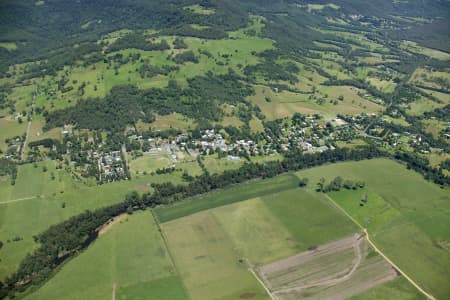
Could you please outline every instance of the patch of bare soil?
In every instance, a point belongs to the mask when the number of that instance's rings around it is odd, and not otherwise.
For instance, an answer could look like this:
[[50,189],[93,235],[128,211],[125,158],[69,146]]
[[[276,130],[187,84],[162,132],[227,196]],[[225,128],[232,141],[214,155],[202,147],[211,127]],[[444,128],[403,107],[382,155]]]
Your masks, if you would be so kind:
[[321,256],[334,253],[346,249],[351,248],[355,244],[358,239],[359,235],[353,235],[342,239],[318,246],[311,250],[304,252],[298,254],[269,264],[261,267],[257,270],[259,274],[263,275],[263,278],[270,274],[291,268],[293,266],[299,265],[308,261],[319,258]]
[[257,270],[260,276],[276,297],[283,300],[304,299],[345,299],[378,285],[393,279],[398,275],[388,262],[380,256],[366,258],[368,249],[368,243],[364,236],[358,234],[315,247],[310,250],[272,263],[261,267]]
[[255,297],[257,295],[254,293],[245,293],[239,296],[241,297],[239,298],[244,299],[251,299]]
[[105,224],[98,230],[98,235],[101,236],[110,230],[115,223],[119,222],[125,218],[128,214],[126,213],[124,213],[120,215],[115,217],[110,220]]

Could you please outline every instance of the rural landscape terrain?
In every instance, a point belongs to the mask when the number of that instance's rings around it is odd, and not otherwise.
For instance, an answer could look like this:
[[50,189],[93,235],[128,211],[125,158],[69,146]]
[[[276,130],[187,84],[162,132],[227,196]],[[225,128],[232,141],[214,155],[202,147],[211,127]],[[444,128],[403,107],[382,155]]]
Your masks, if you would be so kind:
[[1,0],[0,5],[0,299],[224,300],[371,299],[450,299],[450,1],[444,0],[91,0]]

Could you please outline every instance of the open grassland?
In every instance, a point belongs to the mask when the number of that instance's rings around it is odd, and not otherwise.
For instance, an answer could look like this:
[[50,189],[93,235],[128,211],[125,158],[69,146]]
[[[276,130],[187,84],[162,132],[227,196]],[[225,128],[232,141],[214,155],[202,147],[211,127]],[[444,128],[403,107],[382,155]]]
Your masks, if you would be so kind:
[[155,209],[156,214],[160,222],[165,222],[192,214],[200,211],[257,197],[294,188],[298,186],[298,180],[295,176],[288,174],[265,180],[256,180],[233,186],[220,190],[211,192],[204,195],[197,196],[168,206],[159,207]]
[[249,200],[209,210],[218,221],[222,228],[227,232],[234,244],[235,248],[239,254],[247,259],[254,265],[264,264],[271,261],[288,256],[297,251],[298,245],[290,231],[284,225],[270,210],[260,197]]
[[[422,96],[417,100],[411,103],[406,106],[406,111],[410,114],[416,116],[423,115],[423,113],[432,111],[438,108],[443,108],[446,104],[445,102],[439,103],[428,98]],[[433,92],[434,95],[437,92]]]
[[429,57],[441,60],[449,60],[450,58],[450,54],[447,53],[442,51],[424,47],[417,44],[417,43],[410,41],[403,41],[401,47],[402,48],[406,50],[410,51],[414,53],[422,54]]
[[[265,194],[263,197],[264,202],[272,213],[276,216],[292,235],[297,245],[298,252],[327,242],[344,236],[357,231],[357,228],[339,211],[334,207],[320,194],[308,190],[296,188],[278,193]],[[334,225],[339,223],[339,227]]]
[[[175,183],[181,183],[181,172],[170,174],[150,176],[151,175],[134,177],[131,181],[124,181],[98,186],[89,187],[71,177],[71,174],[63,170],[57,170],[54,161],[46,161],[37,164],[36,168],[30,164],[18,166],[18,177],[14,186],[11,185],[9,180],[0,180],[0,240],[5,244],[0,252],[0,278],[2,279],[16,270],[21,260],[37,246],[32,237],[45,230],[51,225],[67,219],[74,215],[81,213],[87,209],[91,210],[123,201],[126,194],[133,190],[138,190],[142,192],[151,191],[150,184],[154,182],[166,182],[170,180]],[[43,172],[44,164],[47,168],[47,172]],[[18,241],[12,241],[17,237],[22,238]],[[55,179],[50,178],[53,172]]]
[[[120,299],[188,299],[162,239],[151,214],[147,211],[125,217],[119,223],[115,223],[109,231],[103,235],[86,250],[64,265],[58,273],[40,289],[25,299],[111,299],[114,285],[117,294],[115,298]],[[168,290],[163,292],[163,288]]]
[[[450,232],[450,193],[448,189],[441,189],[436,185],[426,181],[418,174],[408,170],[402,165],[386,159],[377,159],[358,162],[343,163],[306,170],[297,174],[302,177],[308,177],[312,185],[318,182],[319,178],[323,177],[329,180],[337,176],[341,176],[346,179],[366,181],[366,189],[355,191],[343,191],[331,193],[331,197],[363,226],[367,228],[377,246],[407,274],[423,288],[437,298],[443,298],[450,293],[448,283],[448,271],[450,267],[450,254],[448,249]],[[361,199],[365,194],[368,199],[367,204],[361,206]]]
[[145,172],[150,173],[156,171],[157,169],[161,169],[166,168],[170,166],[170,160],[167,154],[160,152],[153,153],[144,153],[142,156],[130,161],[129,165],[130,167],[130,171],[132,174]]
[[155,115],[155,121],[150,124],[146,124],[141,121],[138,124],[139,130],[146,130],[150,129],[155,130],[167,130],[172,128],[184,131],[195,128],[195,123],[193,120],[186,117],[180,114],[176,113],[171,113],[173,114],[163,116]]
[[344,299],[391,280],[397,276],[396,272],[391,267],[382,257],[373,252],[368,246],[366,240],[361,236],[356,235],[328,243],[311,250],[269,264],[258,268],[259,274],[277,297],[281,299]]
[[399,276],[392,280],[383,284],[363,292],[350,298],[352,300],[374,300],[385,299],[408,300],[425,300],[426,298],[417,290],[403,277]]
[[[317,97],[323,99],[323,103],[319,104],[317,100],[309,99],[310,94],[298,93],[287,91],[275,92],[270,88],[262,86],[255,86],[255,95],[248,97],[252,102],[259,106],[264,115],[270,120],[287,117],[296,112],[304,114],[321,114],[329,117],[336,116],[336,114],[358,114],[364,112],[376,112],[381,110],[382,106],[361,97],[357,94],[357,89],[347,86],[319,86],[319,93]],[[344,96],[343,101],[337,101],[340,96]],[[330,103],[336,100],[336,104]]]
[[12,42],[0,42],[0,48],[3,48],[9,51],[12,51],[17,49],[17,44]]
[[216,13],[214,9],[206,8],[198,4],[195,4],[193,5],[186,6],[183,8],[197,14],[204,14],[208,15]]
[[216,173],[219,174],[223,173],[226,170],[232,170],[237,169],[240,167],[244,164],[244,159],[242,158],[238,161],[231,161],[226,158],[220,158],[222,159],[217,158],[214,154],[214,156],[208,156],[204,157],[203,163],[204,163],[206,169],[212,174]]
[[16,119],[11,119],[10,117],[0,118],[0,150],[6,153],[8,146],[5,141],[5,139],[12,138],[17,136],[21,137],[22,135],[26,133],[26,128],[27,124],[26,121],[26,117],[21,125]]
[[427,68],[417,68],[411,76],[409,83],[415,83],[433,88],[442,89],[448,89],[450,84],[450,75],[448,72],[440,71],[435,71],[431,69]]
[[242,298],[246,295],[252,295],[252,299],[269,299],[263,288],[247,269],[246,262],[238,256],[231,241],[216,219],[208,210],[193,215],[168,222],[161,225],[176,266],[183,280],[191,299],[205,300],[214,299],[237,299]]

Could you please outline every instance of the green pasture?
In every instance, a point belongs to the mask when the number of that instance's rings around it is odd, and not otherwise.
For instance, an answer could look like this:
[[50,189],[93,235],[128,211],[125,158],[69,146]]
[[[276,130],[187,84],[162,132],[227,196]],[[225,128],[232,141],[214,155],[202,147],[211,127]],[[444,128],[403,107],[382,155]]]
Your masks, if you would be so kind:
[[188,199],[168,206],[164,206],[156,208],[155,211],[159,221],[164,223],[171,220],[189,215],[200,211],[257,197],[294,188],[298,186],[298,179],[294,176],[290,174],[282,175],[274,178],[262,180],[255,180],[241,184],[228,187],[222,190],[215,191]]
[[351,300],[371,300],[386,299],[409,300],[422,300],[427,299],[417,290],[403,277],[398,277],[393,280],[368,290],[362,293],[352,297]]
[[[61,222],[88,209],[92,210],[123,201],[126,194],[134,190],[141,192],[151,191],[150,185],[154,182],[158,183],[170,181],[176,184],[181,182],[181,172],[161,175],[145,175],[133,176],[132,181],[123,181],[97,186],[88,187],[75,179],[66,170],[56,170],[56,164],[52,161],[46,161],[37,164],[36,168],[31,164],[22,165],[18,167],[18,177],[14,186],[11,185],[9,180],[0,180],[0,240],[5,244],[0,252],[0,278],[2,279],[16,270],[21,260],[37,246],[32,237],[45,230],[51,225]],[[21,241],[12,241],[17,237],[21,237]],[[47,168],[47,172],[43,172],[44,164]],[[50,178],[53,172],[56,179]]]
[[18,136],[22,137],[21,136],[26,133],[27,121],[25,117],[22,124],[21,124],[15,119],[11,119],[10,117],[6,117],[1,119],[0,120],[0,150],[6,153],[8,146],[5,141],[5,139],[10,138],[11,138]]
[[[181,281],[176,277],[177,273],[151,214],[147,211],[128,216],[112,226],[110,230],[103,235],[88,248],[63,266],[59,272],[37,291],[25,299],[110,299],[114,284],[116,287],[116,299],[139,299],[138,296],[146,295],[160,299],[188,299],[184,292]],[[172,294],[168,292],[162,295],[156,286],[171,288]]]
[[[296,112],[304,114],[321,114],[327,117],[331,117],[337,114],[359,114],[363,112],[377,112],[381,110],[382,106],[365,99],[357,94],[358,90],[355,88],[347,86],[320,86],[318,89],[319,92],[316,97],[323,99],[323,103],[319,104],[315,99],[309,99],[310,94],[298,93],[287,91],[276,92],[264,86],[255,86],[255,95],[249,97],[249,100],[260,107],[261,111],[266,115],[267,119],[271,120],[290,116]],[[331,103],[338,99],[340,95],[344,96],[343,101],[337,101],[337,104]],[[269,102],[266,98],[270,98]]]
[[208,210],[199,213],[162,224],[162,229],[175,263],[179,271],[191,299],[238,299],[247,294],[255,295],[253,299],[269,299],[263,288],[247,269],[247,264],[234,249],[233,244],[216,219]]
[[[421,285],[424,289],[432,294],[437,298],[444,298],[449,292],[447,282],[450,265],[450,254],[448,250],[450,231],[450,193],[448,189],[442,189],[438,186],[423,179],[420,174],[407,170],[405,166],[388,159],[375,159],[358,162],[339,163],[298,172],[298,176],[309,178],[311,187],[315,185],[322,176],[328,181],[339,175],[345,179],[366,181],[366,188],[355,192],[346,190],[330,193],[331,197],[363,226],[367,228],[377,246],[405,272]],[[368,199],[367,204],[361,206],[361,199],[365,194]]]

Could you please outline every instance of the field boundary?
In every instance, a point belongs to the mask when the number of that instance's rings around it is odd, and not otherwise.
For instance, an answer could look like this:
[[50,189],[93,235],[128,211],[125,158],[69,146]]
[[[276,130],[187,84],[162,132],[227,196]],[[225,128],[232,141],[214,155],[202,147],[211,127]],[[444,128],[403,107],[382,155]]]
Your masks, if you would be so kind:
[[272,293],[267,287],[261,278],[259,278],[259,277],[254,270],[251,267],[247,270],[249,270],[251,274],[252,274],[265,290],[272,300],[278,300],[278,297],[273,294]]
[[335,208],[336,207],[340,210],[348,217],[359,227],[362,229],[369,244],[373,247],[375,251],[379,254],[393,267],[403,276],[418,290],[429,299],[434,300],[436,300],[435,297],[425,291],[412,279],[393,262],[370,240],[369,234],[366,228],[365,228],[358,222],[348,213],[334,200],[327,194],[324,195],[334,204]]
[[173,266],[175,273],[176,276],[180,278],[180,281],[187,297],[189,298],[187,299],[191,299],[191,297],[182,277],[179,271],[177,266],[173,255],[169,246],[165,235],[160,225],[160,223],[157,214],[155,213],[153,208],[150,208],[150,211],[156,226],[161,237],[168,254]]

